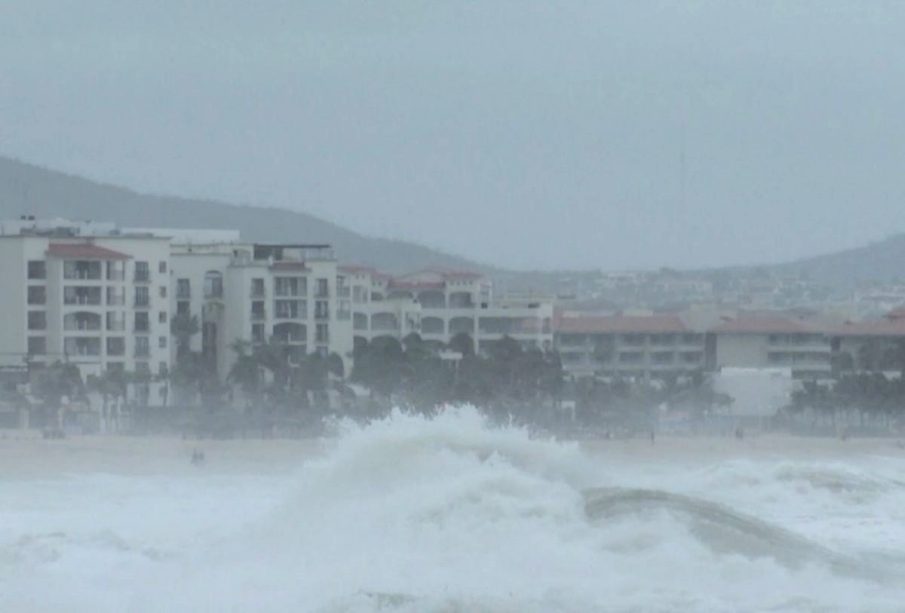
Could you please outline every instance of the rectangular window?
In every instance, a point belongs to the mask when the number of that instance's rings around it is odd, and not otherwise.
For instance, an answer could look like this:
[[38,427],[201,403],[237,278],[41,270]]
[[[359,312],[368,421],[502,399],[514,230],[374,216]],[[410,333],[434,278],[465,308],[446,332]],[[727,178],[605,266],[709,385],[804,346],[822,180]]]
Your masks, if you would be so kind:
[[107,331],[125,331],[125,318],[123,313],[112,311],[106,312],[106,327]]
[[27,265],[27,273],[28,279],[38,280],[41,279],[46,279],[46,262],[42,260],[30,260]]
[[101,352],[101,339],[96,337],[91,338],[87,337],[68,337],[64,339],[64,351],[67,355],[80,356],[99,356]]
[[28,355],[42,355],[46,354],[46,337],[40,336],[30,336],[28,339]]
[[167,297],[167,287],[165,286],[160,286],[159,289],[159,295],[162,299]]
[[265,280],[262,278],[253,278],[252,280],[251,293],[252,297],[263,297],[265,294]]
[[64,262],[64,279],[71,280],[77,279],[80,280],[100,280],[102,275],[102,263],[99,261],[82,261],[68,260]]
[[43,286],[28,286],[27,300],[29,305],[44,305],[46,302],[46,288]]
[[315,302],[315,319],[329,319],[329,306],[327,301],[323,300],[319,300]]
[[160,311],[158,317],[158,319],[159,323],[164,324],[168,323],[167,322],[167,312],[165,311]]
[[134,301],[134,307],[145,307],[149,306],[150,300],[148,287],[144,286],[134,287],[135,292]]
[[125,355],[125,338],[121,337],[108,337],[106,340],[106,352],[108,356],[121,356]]
[[191,294],[190,287],[190,280],[185,278],[177,279],[177,288],[176,295],[177,299],[189,299]]
[[150,327],[148,313],[146,312],[136,312],[134,315],[134,332],[145,332],[149,331]]
[[150,271],[148,262],[144,261],[136,261],[134,264],[134,282],[148,282],[150,279]]
[[253,324],[251,328],[252,334],[252,342],[257,343],[263,343],[266,341],[265,334],[265,328],[264,324]]
[[121,306],[125,305],[125,288],[121,287],[106,287],[106,304],[109,306]]
[[158,267],[159,273],[164,274],[167,272],[167,262],[165,261],[160,261]]
[[86,287],[66,286],[64,289],[64,304],[69,305],[91,305],[96,306],[101,304],[101,287]]
[[149,337],[145,336],[134,336],[135,341],[135,345],[134,350],[135,357],[148,357],[150,353]]
[[188,316],[190,313],[190,301],[178,301],[177,304],[177,315],[183,315]]
[[46,313],[43,311],[28,311],[28,330],[46,330]]
[[343,321],[347,321],[351,319],[351,305],[349,300],[340,300],[339,305],[337,311],[337,319]]
[[167,337],[165,336],[160,336],[158,345],[160,349],[165,349],[167,346]]
[[121,260],[116,261],[108,261],[106,265],[107,268],[106,275],[107,280],[114,281],[123,281],[125,278],[125,262]]
[[328,279],[321,278],[317,280],[316,297],[321,298],[329,296],[329,286]]
[[328,343],[329,339],[328,330],[328,324],[316,324],[316,343]]
[[276,296],[285,297],[296,297],[304,295],[306,289],[305,278],[295,277],[276,277],[274,283],[274,292]]
[[295,300],[276,300],[274,307],[274,314],[275,318],[293,319],[299,318],[299,301]]
[[265,303],[262,301],[253,301],[252,304],[252,318],[258,320],[266,318],[265,307]]

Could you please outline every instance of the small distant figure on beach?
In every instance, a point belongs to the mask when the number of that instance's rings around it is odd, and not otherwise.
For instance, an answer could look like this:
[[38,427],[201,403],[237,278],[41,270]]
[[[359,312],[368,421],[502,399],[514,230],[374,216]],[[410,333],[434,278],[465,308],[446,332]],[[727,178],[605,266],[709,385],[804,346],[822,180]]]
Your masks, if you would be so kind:
[[650,432],[650,441],[651,445],[655,444],[655,432],[656,431],[652,430]]
[[735,433],[735,438],[738,440],[743,440],[744,438],[744,429],[740,426],[736,428]]
[[192,465],[199,466],[205,463],[205,455],[203,450],[193,449],[191,460]]

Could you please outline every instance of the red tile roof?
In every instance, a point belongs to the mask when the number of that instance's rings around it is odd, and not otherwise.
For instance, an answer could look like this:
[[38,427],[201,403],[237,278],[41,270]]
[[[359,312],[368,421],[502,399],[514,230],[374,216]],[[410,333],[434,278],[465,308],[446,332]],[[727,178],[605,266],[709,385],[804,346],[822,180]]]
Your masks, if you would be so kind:
[[843,324],[827,330],[826,333],[831,336],[860,337],[882,336],[901,337],[905,337],[905,319],[898,317],[892,317],[888,316],[881,320],[853,322],[846,322]]
[[742,316],[737,318],[729,319],[714,327],[710,331],[716,333],[757,334],[781,334],[814,333],[821,331],[818,327],[807,322],[790,318],[778,316]]
[[130,255],[85,242],[87,243],[50,243],[46,252],[46,256],[63,259],[90,259],[113,260],[122,260],[131,259]]
[[676,333],[689,331],[687,327],[679,317],[674,315],[629,316],[619,315],[590,315],[572,316],[565,315],[553,318],[559,332],[568,333]]

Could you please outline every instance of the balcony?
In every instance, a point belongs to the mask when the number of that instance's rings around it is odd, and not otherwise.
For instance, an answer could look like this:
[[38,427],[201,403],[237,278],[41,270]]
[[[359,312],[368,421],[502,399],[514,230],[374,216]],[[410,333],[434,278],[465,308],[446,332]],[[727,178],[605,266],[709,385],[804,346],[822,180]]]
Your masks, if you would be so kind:
[[68,357],[93,357],[101,355],[101,343],[100,338],[66,338],[64,341],[64,351]]
[[136,296],[134,300],[134,308],[145,308],[149,307],[150,303],[150,297],[146,295],[142,296]]
[[64,291],[64,305],[69,306],[74,306],[78,305],[87,306],[101,306],[102,302],[100,288],[75,288],[67,287]]
[[90,313],[69,313],[64,318],[64,330],[68,332],[73,331],[81,332],[100,331],[102,327],[101,322],[101,315]]
[[102,280],[102,268],[100,262],[66,261],[64,264],[63,276],[65,280],[83,280],[98,281]]
[[133,279],[134,283],[150,283],[150,272],[147,270],[137,270],[134,272]]
[[266,319],[266,311],[262,309],[260,310],[253,310],[251,313],[251,319],[254,321],[262,321]]

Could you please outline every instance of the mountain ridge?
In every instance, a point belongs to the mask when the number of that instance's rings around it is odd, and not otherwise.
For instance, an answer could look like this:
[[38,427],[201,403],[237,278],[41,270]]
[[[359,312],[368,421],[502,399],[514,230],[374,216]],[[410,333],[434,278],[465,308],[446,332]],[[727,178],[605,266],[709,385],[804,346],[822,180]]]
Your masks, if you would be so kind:
[[[368,265],[394,274],[426,268],[467,269],[491,275],[513,287],[522,289],[531,285],[549,285],[555,278],[593,272],[576,270],[544,271],[514,271],[476,262],[413,242],[366,236],[302,211],[228,203],[215,200],[148,194],[66,173],[0,155],[0,216],[14,218],[26,214],[38,216],[111,221],[123,226],[238,229],[244,239],[251,241],[324,242],[332,244],[343,263]],[[898,233],[866,245],[775,264],[716,267],[685,272],[738,272],[765,270],[804,275],[818,282],[845,289],[869,281],[885,282],[905,278],[905,233]]]
[[467,269],[491,274],[495,268],[412,242],[366,236],[304,212],[274,207],[262,207],[228,203],[210,199],[196,199],[144,193],[54,170],[8,157],[0,156],[0,216],[11,218],[28,215],[109,221],[125,226],[150,227],[180,227],[200,229],[239,229],[245,241],[330,242],[343,263],[367,264],[394,273],[411,271],[414,262],[417,268],[430,267]]

